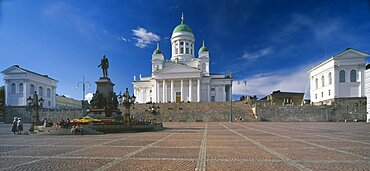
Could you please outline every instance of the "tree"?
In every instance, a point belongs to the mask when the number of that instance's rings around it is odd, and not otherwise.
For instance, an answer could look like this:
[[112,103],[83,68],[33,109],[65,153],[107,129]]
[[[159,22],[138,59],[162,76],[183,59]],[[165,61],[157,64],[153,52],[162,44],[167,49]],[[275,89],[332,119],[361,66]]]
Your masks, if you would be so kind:
[[3,113],[5,108],[5,90],[4,86],[1,86],[0,89],[0,113]]

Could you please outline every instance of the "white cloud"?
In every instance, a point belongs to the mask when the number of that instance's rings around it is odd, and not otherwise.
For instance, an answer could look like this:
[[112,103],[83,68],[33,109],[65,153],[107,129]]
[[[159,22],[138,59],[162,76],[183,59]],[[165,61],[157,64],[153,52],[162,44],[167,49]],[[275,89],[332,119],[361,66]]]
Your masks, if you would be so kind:
[[132,41],[128,38],[126,38],[122,36],[117,39],[127,42]]
[[[258,96],[270,94],[272,91],[279,90],[287,92],[305,92],[308,81],[309,81],[307,72],[308,66],[303,66],[298,68],[290,70],[283,70],[265,74],[258,74],[248,77],[242,80],[247,80],[247,95],[260,95]],[[245,87],[241,80],[241,84],[237,84],[238,80],[234,80],[233,89],[233,94],[244,95],[245,93]]]
[[160,39],[160,37],[154,33],[148,31],[144,28],[138,27],[140,28],[134,29],[132,31],[134,36],[137,36],[133,39],[136,39],[137,41],[135,45],[138,47],[143,48],[144,48],[149,44],[153,42],[158,42]]
[[86,100],[90,103],[91,100],[93,96],[93,93],[87,93],[85,96],[85,100]]
[[273,51],[271,47],[268,47],[252,53],[250,52],[245,52],[242,57],[243,58],[249,60],[255,60],[261,57],[269,55],[273,53]]

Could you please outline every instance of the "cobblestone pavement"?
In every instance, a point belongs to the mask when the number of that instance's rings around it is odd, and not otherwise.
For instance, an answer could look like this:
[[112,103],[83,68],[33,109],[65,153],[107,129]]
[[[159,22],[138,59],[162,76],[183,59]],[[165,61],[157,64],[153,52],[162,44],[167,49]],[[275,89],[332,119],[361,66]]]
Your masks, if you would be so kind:
[[0,170],[125,170],[222,170],[326,170],[370,170],[370,124],[364,123],[310,123],[284,122],[234,123],[182,123],[170,122],[172,123],[164,123],[166,130],[158,132],[128,133],[96,135],[66,136],[14,135],[10,133],[11,125],[7,124],[0,124]]

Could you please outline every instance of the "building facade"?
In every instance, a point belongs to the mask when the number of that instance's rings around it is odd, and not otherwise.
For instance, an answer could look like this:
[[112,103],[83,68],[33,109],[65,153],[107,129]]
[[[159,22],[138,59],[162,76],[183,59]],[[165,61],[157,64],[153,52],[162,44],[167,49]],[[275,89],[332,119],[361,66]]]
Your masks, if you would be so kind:
[[370,122],[370,65],[369,63],[366,67],[365,76],[365,95],[367,99],[367,120],[365,121]]
[[304,93],[292,92],[282,92],[279,90],[275,91],[274,91],[269,95],[259,100],[262,102],[267,102],[273,105],[280,106],[298,106],[302,105]]
[[178,102],[204,102],[217,101],[219,102],[232,100],[231,90],[232,80],[231,75],[227,76],[220,74],[210,74],[210,58],[208,49],[205,47],[204,40],[202,46],[199,50],[197,59],[195,56],[195,38],[191,28],[184,23],[184,18],[182,15],[181,24],[174,28],[171,38],[171,50],[172,54],[170,60],[166,60],[158,45],[156,50],[152,53],[152,74],[148,77],[142,77],[141,74],[138,80],[134,75],[133,85],[137,103],[142,103],[153,102],[157,103]]
[[43,108],[56,108],[56,87],[58,81],[45,75],[40,74],[24,69],[17,65],[15,65],[8,68],[1,72],[4,78],[5,96],[5,106],[27,106],[27,97],[32,96],[35,92],[44,99],[44,103]]
[[351,48],[349,48],[344,51],[338,54],[323,62],[309,70],[308,69],[310,84],[310,91],[311,103],[315,105],[326,105],[324,104],[332,105],[334,98],[357,97],[365,97],[365,85],[364,78],[365,80],[366,57],[370,55]]

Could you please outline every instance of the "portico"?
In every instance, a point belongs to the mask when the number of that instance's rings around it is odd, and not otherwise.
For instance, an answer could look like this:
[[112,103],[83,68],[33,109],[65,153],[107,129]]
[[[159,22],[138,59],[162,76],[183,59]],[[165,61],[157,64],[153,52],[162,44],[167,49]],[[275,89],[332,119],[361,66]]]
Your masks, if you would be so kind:
[[[200,82],[200,78],[182,78],[178,79],[162,79],[154,80],[154,86],[152,91],[155,95],[153,97],[152,102],[160,103],[171,102],[200,102],[201,100],[200,95],[201,97]],[[195,90],[197,91],[193,91],[193,89]],[[188,93],[191,92],[193,93]]]

